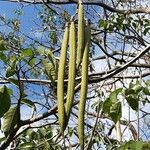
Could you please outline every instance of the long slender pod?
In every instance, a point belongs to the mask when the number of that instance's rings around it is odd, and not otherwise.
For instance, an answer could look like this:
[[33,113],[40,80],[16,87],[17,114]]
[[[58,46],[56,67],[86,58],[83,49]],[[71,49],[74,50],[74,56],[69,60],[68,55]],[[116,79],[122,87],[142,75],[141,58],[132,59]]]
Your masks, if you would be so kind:
[[78,15],[78,40],[77,55],[77,68],[78,68],[81,62],[83,54],[84,48],[84,23],[85,25],[84,16],[84,11],[83,7],[82,0],[79,0]]
[[76,32],[74,18],[73,18],[71,22],[70,28],[69,41],[70,52],[69,67],[68,81],[67,96],[66,107],[67,121],[69,120],[71,109],[73,104],[74,96],[75,81],[76,71]]
[[79,108],[78,115],[78,130],[79,142],[81,150],[84,150],[84,119],[85,109],[87,93],[88,85],[88,67],[89,53],[90,41],[91,33],[90,26],[87,20],[85,31],[85,47],[83,55],[82,64],[82,72],[81,87],[80,96],[79,105],[78,110]]
[[63,133],[65,129],[66,115],[65,111],[64,98],[64,80],[65,68],[66,58],[68,45],[69,37],[69,25],[67,22],[66,24],[63,40],[61,50],[60,61],[59,63],[58,74],[57,91],[57,97],[58,113],[59,124],[61,132],[62,133]]

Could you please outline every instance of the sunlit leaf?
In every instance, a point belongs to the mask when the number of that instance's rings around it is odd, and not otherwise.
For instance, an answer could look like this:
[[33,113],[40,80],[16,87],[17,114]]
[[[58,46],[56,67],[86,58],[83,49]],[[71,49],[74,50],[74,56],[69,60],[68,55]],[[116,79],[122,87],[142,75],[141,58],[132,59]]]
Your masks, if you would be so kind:
[[5,134],[7,137],[8,135],[9,134],[13,131],[13,130],[15,126],[18,122],[19,118],[19,113],[17,107],[11,107],[4,115],[3,117],[2,130]]
[[117,101],[117,97],[120,92],[122,92],[122,88],[118,88],[120,89],[116,89],[115,91],[111,92],[110,96],[109,97],[112,102],[112,103],[116,103]]
[[135,92],[137,95],[143,88],[139,82],[138,80],[137,82],[132,88]]
[[6,42],[2,39],[0,39],[0,51],[2,51],[7,50],[6,46]]
[[29,58],[28,64],[32,67],[35,63],[35,58],[31,58],[30,60]]
[[51,63],[47,62],[46,60],[42,60],[42,63],[44,67],[45,71],[45,72],[52,82],[54,82],[54,81],[56,78],[56,74],[57,74],[55,66]]
[[28,48],[26,50],[25,48],[22,52],[22,55],[25,57],[33,57],[34,55],[34,51],[32,49]]
[[27,143],[20,144],[19,148],[22,150],[25,149],[23,150],[28,150],[26,149],[30,150],[34,150],[32,149],[36,146],[31,142],[25,142]]

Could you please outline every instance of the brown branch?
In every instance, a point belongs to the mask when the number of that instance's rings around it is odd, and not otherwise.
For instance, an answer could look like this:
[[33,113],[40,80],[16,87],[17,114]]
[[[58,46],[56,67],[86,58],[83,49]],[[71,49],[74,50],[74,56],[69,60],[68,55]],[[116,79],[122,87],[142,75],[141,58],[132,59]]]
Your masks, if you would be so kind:
[[[131,132],[133,136],[134,140],[137,139],[137,132],[135,128],[132,124],[132,123],[125,120],[120,120],[120,122],[121,124],[129,127],[129,129]],[[100,113],[99,118],[104,119],[110,119],[111,120],[109,117],[104,115],[105,114],[101,114]],[[88,112],[87,111],[88,115],[94,116],[92,117],[97,117],[97,114],[92,112]],[[108,135],[111,135],[111,133],[113,129],[115,126],[115,124],[113,125],[112,126],[109,130]]]
[[17,126],[13,129],[12,133],[10,133],[4,142],[0,147],[0,150],[4,150],[9,146],[12,141],[13,138],[16,134],[20,127],[21,126]]
[[[119,51],[114,51],[108,55],[112,56],[110,57],[114,56],[118,56],[119,57],[123,55],[123,56],[132,57],[136,57],[136,53],[131,53],[125,52],[123,53]],[[92,61],[103,59],[106,59],[106,55],[101,55],[103,56],[98,56],[92,59]],[[140,57],[142,58],[140,59],[146,59],[144,58]],[[147,59],[148,59],[148,58],[147,57]]]
[[110,73],[98,79],[90,80],[89,78],[89,83],[96,83],[104,80],[112,77],[117,74],[121,72],[127,68],[133,63],[136,61],[150,50],[150,45],[149,45],[142,51],[134,58],[120,67],[117,67],[119,68]]
[[[22,126],[36,122],[41,120],[42,119],[43,119],[50,116],[51,115],[58,113],[57,112],[57,105],[56,105],[51,108],[51,109],[44,113],[38,116],[34,117],[33,118],[21,121],[20,125],[21,123],[21,127]],[[75,88],[75,92],[79,91],[81,84],[78,84]],[[66,101],[66,96],[65,99]],[[76,104],[79,102],[75,103]]]
[[[134,140],[138,139],[137,138],[137,132],[134,126],[130,123],[124,120],[120,120],[120,122],[121,124],[126,126],[130,128],[129,129],[131,132]],[[109,135],[111,135],[112,130],[114,129],[115,125],[112,125],[112,126],[109,131],[108,134]]]
[[[102,81],[111,77],[117,74],[118,73],[119,73],[125,69],[130,65],[141,57],[150,50],[150,45],[148,46],[135,57],[135,58],[123,65],[112,72],[106,75],[105,76],[95,80],[89,80],[90,83],[94,83],[97,82]],[[40,115],[27,120],[22,121],[20,124],[21,126],[35,122],[45,118],[51,115],[56,113],[57,111],[57,106],[56,104],[53,108],[46,112]],[[80,88],[80,83],[78,86],[77,84],[75,91],[77,92]]]
[[[116,67],[116,68],[111,69],[107,71],[104,71],[91,73],[87,76],[89,76],[89,80],[96,80],[93,78],[101,78],[102,75],[108,75],[108,74],[113,72],[119,68],[120,67]],[[26,79],[20,78],[20,82],[22,82],[32,84],[40,84],[38,85],[45,84],[50,84],[53,82],[50,80],[34,79]],[[123,79],[128,78],[136,78],[145,77],[150,75],[150,72],[146,72],[144,73],[140,74],[142,75],[123,75],[121,76],[117,75],[119,76],[116,75],[111,78],[115,78]],[[129,67],[133,67],[146,68],[150,68],[150,64],[140,64],[134,63],[128,66]],[[9,84],[12,83],[6,80],[0,80],[0,84]],[[81,76],[77,77],[76,76],[76,81],[80,80],[81,78]],[[68,82],[68,79],[65,79],[64,82]],[[57,82],[57,81],[58,80],[54,81]]]
[[113,56],[115,55],[112,55],[107,52],[106,51],[104,46],[104,42],[103,45],[100,43],[101,42],[96,39],[94,40],[92,39],[91,41],[99,47],[106,56],[106,60],[108,56],[109,59],[109,57],[117,61],[122,62],[122,61],[125,62],[124,60],[116,58],[116,57]]
[[[145,8],[141,8],[130,10],[122,10],[114,8],[106,4],[101,2],[101,1],[96,0],[94,1],[90,1],[82,2],[86,5],[93,5],[102,7],[111,12],[113,12],[123,14],[132,14],[143,13],[150,14],[150,9],[149,7]],[[58,5],[71,4],[77,4],[78,2],[78,0],[60,0],[62,1],[58,0],[19,0],[20,3],[25,3],[38,4],[42,4],[43,2],[43,1],[48,4],[58,4],[56,5],[60,4]],[[18,0],[9,0],[7,1],[14,2],[18,2]]]

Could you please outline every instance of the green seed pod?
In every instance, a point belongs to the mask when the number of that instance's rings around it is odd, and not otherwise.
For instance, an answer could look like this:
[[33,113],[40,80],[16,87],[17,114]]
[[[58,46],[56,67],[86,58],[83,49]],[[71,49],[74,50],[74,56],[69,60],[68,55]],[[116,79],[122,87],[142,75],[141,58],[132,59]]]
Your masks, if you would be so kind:
[[78,40],[77,55],[77,68],[78,68],[81,62],[83,56],[84,46],[84,23],[85,25],[84,20],[84,11],[83,7],[82,0],[79,1],[78,14]]
[[91,33],[89,24],[87,22],[87,25],[85,29],[85,47],[83,55],[82,64],[82,71],[81,88],[79,104],[78,121],[78,130],[79,142],[81,150],[84,150],[84,117],[86,101],[88,85],[88,65],[89,53],[90,41]]
[[60,124],[61,133],[63,133],[65,129],[66,116],[64,102],[64,80],[65,68],[66,58],[68,45],[69,37],[69,27],[67,22],[66,24],[65,31],[62,44],[61,51],[59,66],[58,71],[58,75],[57,90],[57,100],[58,98],[57,102],[58,108],[59,126]]
[[67,96],[66,107],[67,121],[69,120],[71,109],[73,104],[74,96],[75,81],[76,71],[76,32],[74,20],[72,18],[70,29],[69,41],[70,51],[69,67],[68,81]]

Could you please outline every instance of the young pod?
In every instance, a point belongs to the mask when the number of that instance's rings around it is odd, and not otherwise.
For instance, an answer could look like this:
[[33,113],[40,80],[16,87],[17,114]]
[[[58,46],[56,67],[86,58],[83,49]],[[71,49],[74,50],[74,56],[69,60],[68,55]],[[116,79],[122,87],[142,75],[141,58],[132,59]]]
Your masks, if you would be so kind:
[[81,62],[83,54],[84,48],[84,23],[85,25],[84,21],[85,23],[84,16],[84,11],[83,7],[82,0],[79,0],[78,13],[78,38],[77,53],[77,68],[78,68]]
[[60,127],[61,133],[63,133],[65,129],[66,116],[64,102],[64,80],[65,68],[66,58],[68,45],[69,37],[69,26],[67,22],[66,25],[63,39],[62,44],[60,58],[58,71],[58,75],[57,90],[57,98],[58,114],[59,125]]
[[69,64],[68,82],[67,93],[66,109],[67,118],[67,122],[69,120],[71,109],[73,104],[74,96],[75,81],[76,71],[76,34],[75,23],[73,19],[72,19],[70,27],[69,42],[70,53]]
[[84,119],[85,109],[87,93],[88,85],[88,68],[89,52],[90,43],[91,33],[89,23],[87,23],[85,30],[85,47],[82,60],[82,70],[81,70],[82,72],[81,87],[79,103],[78,112],[78,130],[79,142],[81,150],[84,150]]

